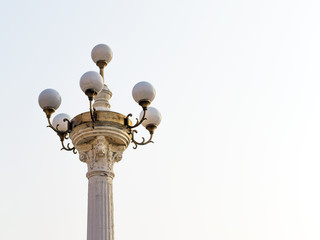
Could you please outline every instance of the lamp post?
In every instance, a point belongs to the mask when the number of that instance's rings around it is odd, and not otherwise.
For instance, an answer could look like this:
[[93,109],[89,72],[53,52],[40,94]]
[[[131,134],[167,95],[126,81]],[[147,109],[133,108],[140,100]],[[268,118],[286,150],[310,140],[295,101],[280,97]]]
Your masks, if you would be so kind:
[[[80,114],[71,119],[69,115],[62,113],[56,115],[51,124],[51,116],[57,110],[61,103],[61,98],[58,92],[53,89],[46,89],[40,93],[38,100],[40,106],[45,113],[48,121],[48,126],[56,132],[60,139],[62,145],[62,149],[75,153],[79,153],[79,157],[81,161],[86,163],[88,170],[86,175],[88,179],[88,208],[87,231],[87,240],[114,240],[113,193],[112,181],[114,177],[113,167],[115,162],[120,161],[125,150],[132,141],[134,150],[139,145],[144,145],[152,142],[152,138],[155,130],[160,123],[161,119],[161,113],[155,108],[149,107],[155,96],[155,90],[151,84],[147,82],[140,82],[135,85],[132,92],[133,98],[142,108],[139,119],[137,118],[135,124],[132,124],[130,118],[133,114],[124,115],[111,111],[109,101],[112,95],[104,80],[104,69],[111,60],[113,55],[111,50],[106,44],[99,44],[93,48],[91,55],[92,59],[99,68],[100,73],[92,71],[84,73],[80,79],[80,86],[83,92],[87,95],[89,102],[89,111]],[[143,138],[142,142],[136,141],[134,137],[137,132],[135,128],[142,124],[150,133],[149,141]],[[65,145],[65,140],[71,139],[73,146],[69,143]]]

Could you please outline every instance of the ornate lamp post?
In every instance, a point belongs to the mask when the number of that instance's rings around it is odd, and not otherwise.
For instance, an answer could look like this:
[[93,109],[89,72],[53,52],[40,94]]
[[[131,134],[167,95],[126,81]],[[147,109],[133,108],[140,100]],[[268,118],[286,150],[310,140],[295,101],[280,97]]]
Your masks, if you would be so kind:
[[[87,176],[88,180],[88,209],[87,232],[87,240],[114,240],[113,193],[112,181],[114,176],[113,167],[114,163],[122,160],[122,154],[131,141],[136,149],[138,145],[144,145],[152,142],[152,137],[161,120],[161,113],[155,108],[149,107],[155,96],[155,90],[151,84],[147,82],[140,82],[135,85],[132,92],[133,98],[142,108],[139,119],[133,125],[130,119],[132,113],[126,116],[116,112],[110,111],[110,106],[109,101],[112,95],[104,80],[104,69],[111,60],[113,55],[111,50],[107,45],[99,44],[93,48],[91,53],[92,59],[100,69],[100,74],[92,71],[83,74],[80,80],[80,86],[83,92],[87,95],[90,105],[89,112],[82,113],[76,116],[72,120],[69,115],[62,113],[56,115],[51,123],[51,116],[57,110],[61,103],[61,98],[58,92],[53,89],[46,89],[40,93],[38,101],[40,106],[46,114],[49,125],[48,126],[56,132],[60,139],[62,145],[62,149],[75,153],[79,152],[79,157],[81,161],[86,163],[88,168]],[[139,126],[141,124],[149,131],[150,135],[149,140],[142,138],[142,142],[138,142],[133,138],[137,132],[135,128]],[[70,138],[73,145],[63,143]]]

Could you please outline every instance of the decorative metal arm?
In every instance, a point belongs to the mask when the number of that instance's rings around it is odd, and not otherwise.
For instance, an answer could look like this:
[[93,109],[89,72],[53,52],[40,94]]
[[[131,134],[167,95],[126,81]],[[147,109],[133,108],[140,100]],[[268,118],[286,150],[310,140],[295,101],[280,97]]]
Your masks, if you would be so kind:
[[136,132],[138,131],[134,130],[132,132],[132,139],[131,139],[133,144],[136,145],[132,148],[135,149],[136,149],[138,145],[145,145],[149,143],[155,143],[152,141],[153,133],[154,132],[150,132],[150,137],[148,141],[147,140],[146,142],[144,137],[142,137],[142,142],[137,142],[134,138],[134,133],[138,133]]
[[[75,148],[75,147],[70,148],[72,147],[70,147],[70,143],[67,144],[67,147],[65,147],[64,143],[64,139],[60,139],[61,141],[62,146],[61,150],[72,151],[73,151],[74,154],[78,153],[77,152]],[[65,139],[67,139],[66,137]]]
[[68,122],[68,130],[66,131],[59,131],[59,123],[56,128],[51,124],[50,120],[50,116],[47,116],[48,124],[50,124],[46,127],[49,127],[56,132],[60,139],[62,146],[61,150],[72,151],[75,155],[77,152],[75,148],[75,147],[70,148],[70,143],[67,144],[67,148],[64,144],[64,140],[67,139],[68,139],[68,135],[71,131],[71,122],[67,119],[62,120],[65,122]]
[[129,117],[132,117],[132,114],[131,113],[127,115],[127,117],[125,119],[125,124],[128,129],[132,129],[137,127],[142,124],[143,121],[147,119],[145,118],[146,114],[147,108],[143,108],[143,115],[140,121],[138,120],[140,119],[136,118],[136,124],[132,126],[129,125]]
[[95,121],[97,120],[97,113],[95,109],[95,108],[92,107],[92,99],[89,98],[90,106],[90,114],[92,122],[92,128],[94,128]]

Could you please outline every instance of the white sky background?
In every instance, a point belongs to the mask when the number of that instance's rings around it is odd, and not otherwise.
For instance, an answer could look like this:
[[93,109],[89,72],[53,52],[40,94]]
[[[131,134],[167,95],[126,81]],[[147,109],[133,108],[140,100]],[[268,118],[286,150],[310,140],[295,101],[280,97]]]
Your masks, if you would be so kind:
[[[29,239],[36,240],[86,239],[87,190],[86,167],[73,153],[60,151],[59,139],[46,125],[46,119],[37,102],[38,95],[44,88],[56,88],[62,96],[62,105],[58,112],[66,112],[72,116],[88,110],[88,101],[79,87],[79,79],[84,72],[97,69],[89,56],[95,44],[106,43],[113,49],[114,58],[106,71],[106,81],[113,94],[111,101],[112,110],[126,114],[132,112],[136,117],[141,110],[131,97],[131,89],[137,81],[149,81],[156,87],[157,95],[153,105],[161,111],[163,118],[154,138],[155,143],[133,150],[131,145],[114,169],[115,233],[116,239],[161,240],[165,239],[202,240],[280,240],[320,239],[320,196],[319,192],[320,172],[320,71],[320,1],[251,0],[145,1],[12,1],[0,1],[0,36],[1,104],[0,235],[3,240]],[[139,136],[148,135],[142,128]]]

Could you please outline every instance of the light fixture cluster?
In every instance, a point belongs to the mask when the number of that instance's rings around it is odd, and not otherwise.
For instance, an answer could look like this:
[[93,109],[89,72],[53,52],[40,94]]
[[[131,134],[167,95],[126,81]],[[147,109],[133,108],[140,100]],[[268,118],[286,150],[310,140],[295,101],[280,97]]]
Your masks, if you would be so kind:
[[[95,123],[98,121],[97,116],[97,112],[102,111],[109,111],[109,105],[108,101],[111,96],[111,93],[104,81],[104,69],[112,59],[113,53],[109,46],[103,44],[99,44],[93,48],[91,55],[92,59],[100,69],[100,74],[94,71],[90,71],[83,74],[80,79],[80,87],[87,97],[88,97],[92,128],[95,128]],[[139,82],[133,87],[132,94],[134,99],[142,108],[139,119],[137,117],[135,125],[132,125],[129,118],[133,115],[129,113],[126,118],[124,118],[123,126],[127,128],[128,132],[131,136],[131,140],[134,145],[133,149],[136,149],[138,145],[144,145],[152,142],[152,138],[155,130],[161,121],[161,114],[155,107],[148,107],[154,99],[156,94],[154,87],[149,82]],[[40,94],[38,100],[40,106],[45,113],[48,121],[48,126],[56,132],[60,139],[62,145],[62,149],[76,153],[75,147],[71,147],[69,142],[66,146],[64,142],[72,131],[73,121],[69,115],[64,113],[57,114],[53,119],[51,124],[51,116],[59,107],[61,103],[61,96],[55,89],[45,89]],[[142,138],[142,142],[138,142],[134,139],[134,135],[138,131],[132,130],[142,124],[150,133],[149,141]],[[94,107],[95,102],[99,102],[98,107]],[[101,100],[105,107],[101,107]]]

